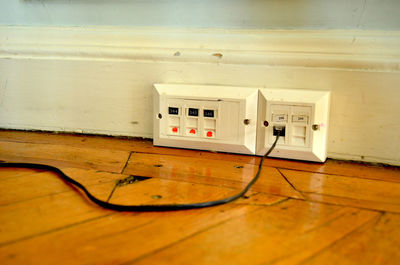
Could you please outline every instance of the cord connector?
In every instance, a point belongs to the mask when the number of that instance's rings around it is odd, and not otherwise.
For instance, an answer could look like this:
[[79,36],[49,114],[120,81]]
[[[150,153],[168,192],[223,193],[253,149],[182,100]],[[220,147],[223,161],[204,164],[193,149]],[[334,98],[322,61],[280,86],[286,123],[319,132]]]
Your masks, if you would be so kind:
[[284,135],[285,137],[285,126],[273,126],[273,135],[276,136],[278,135],[283,137]]

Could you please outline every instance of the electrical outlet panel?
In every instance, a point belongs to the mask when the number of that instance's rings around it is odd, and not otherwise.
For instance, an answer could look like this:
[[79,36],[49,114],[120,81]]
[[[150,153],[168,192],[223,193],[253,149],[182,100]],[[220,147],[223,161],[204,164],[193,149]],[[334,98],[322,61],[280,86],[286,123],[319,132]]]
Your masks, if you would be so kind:
[[326,91],[321,91],[294,89],[260,89],[258,105],[257,155],[264,155],[273,143],[279,130],[280,138],[275,148],[269,156],[275,157],[322,162],[326,161],[327,131],[329,111],[330,92]]
[[154,145],[196,149],[249,154],[255,154],[256,147],[257,113],[258,89],[242,87],[212,86],[161,84],[154,84],[154,126],[153,131],[154,141]]

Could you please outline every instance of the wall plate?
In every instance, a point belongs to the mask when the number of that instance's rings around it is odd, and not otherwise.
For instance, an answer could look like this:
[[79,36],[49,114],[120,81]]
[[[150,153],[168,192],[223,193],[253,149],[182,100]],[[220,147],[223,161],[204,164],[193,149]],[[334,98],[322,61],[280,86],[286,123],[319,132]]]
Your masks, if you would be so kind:
[[274,141],[277,127],[284,128],[284,136],[281,136],[275,148],[270,156],[275,157],[322,162],[326,161],[328,122],[330,95],[329,91],[304,90],[300,89],[260,89],[258,105],[257,144],[256,155],[264,155]]
[[257,114],[258,89],[243,87],[213,86],[162,84],[155,84],[153,93],[154,99],[154,111],[153,115],[154,119],[153,137],[154,141],[154,145],[228,152],[250,154],[255,154],[256,146]]

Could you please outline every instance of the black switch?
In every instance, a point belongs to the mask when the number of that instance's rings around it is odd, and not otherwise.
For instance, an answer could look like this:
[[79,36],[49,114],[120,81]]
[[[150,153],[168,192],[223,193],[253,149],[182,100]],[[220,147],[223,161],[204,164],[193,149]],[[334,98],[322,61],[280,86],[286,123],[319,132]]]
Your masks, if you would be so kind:
[[205,109],[204,112],[204,117],[214,117],[214,110],[209,110]]
[[199,110],[195,108],[189,108],[188,112],[188,116],[198,116],[199,114]]
[[178,115],[179,113],[179,109],[175,107],[169,107],[168,109],[168,113],[171,115]]

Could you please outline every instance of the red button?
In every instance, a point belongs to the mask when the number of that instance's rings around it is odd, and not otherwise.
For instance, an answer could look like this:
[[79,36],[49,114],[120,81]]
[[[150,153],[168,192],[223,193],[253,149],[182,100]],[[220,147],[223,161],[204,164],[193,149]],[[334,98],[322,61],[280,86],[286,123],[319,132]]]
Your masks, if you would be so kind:
[[177,127],[173,127],[172,130],[172,132],[177,133],[178,132],[178,128]]
[[196,133],[195,129],[192,129],[188,132],[191,134],[195,134]]
[[206,135],[208,136],[206,137],[212,137],[213,136],[213,132],[212,131],[208,131]]

